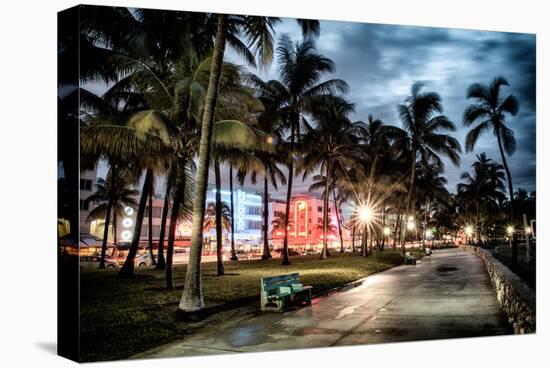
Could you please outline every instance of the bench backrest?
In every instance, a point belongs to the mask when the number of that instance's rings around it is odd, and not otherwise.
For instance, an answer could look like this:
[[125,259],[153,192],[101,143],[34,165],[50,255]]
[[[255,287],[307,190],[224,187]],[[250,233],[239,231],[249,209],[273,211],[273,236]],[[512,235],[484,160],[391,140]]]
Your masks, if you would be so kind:
[[279,287],[285,286],[289,286],[295,284],[301,283],[299,273],[294,273],[290,274],[272,277],[262,278],[261,283],[262,291],[269,294],[276,291]]

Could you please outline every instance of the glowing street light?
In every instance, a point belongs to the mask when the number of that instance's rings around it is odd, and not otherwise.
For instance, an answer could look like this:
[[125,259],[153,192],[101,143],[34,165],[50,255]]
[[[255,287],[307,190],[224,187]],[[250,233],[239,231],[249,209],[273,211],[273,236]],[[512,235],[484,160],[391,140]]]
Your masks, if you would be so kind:
[[506,228],[506,232],[508,236],[512,236],[514,232],[514,228],[513,226],[509,226]]
[[472,226],[469,225],[465,227],[465,232],[467,236],[467,237],[471,237],[473,234],[473,230]]
[[371,222],[373,218],[373,212],[371,208],[367,206],[361,206],[361,208],[359,210],[359,217],[362,223],[366,224]]
[[525,227],[525,233],[528,235],[530,235],[532,231],[532,230],[530,226],[526,226],[528,227]]
[[408,221],[407,224],[407,230],[412,231],[416,228],[416,226],[414,222],[412,221]]
[[433,234],[431,229],[427,229],[426,232],[426,238],[430,239],[431,238]]
[[386,226],[385,228],[384,226],[383,233],[385,236],[389,236],[390,234],[390,228]]

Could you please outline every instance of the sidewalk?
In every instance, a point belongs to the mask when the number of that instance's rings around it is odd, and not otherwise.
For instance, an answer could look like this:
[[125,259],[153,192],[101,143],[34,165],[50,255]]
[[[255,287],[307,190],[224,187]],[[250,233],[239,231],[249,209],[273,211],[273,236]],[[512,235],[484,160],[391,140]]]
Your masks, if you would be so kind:
[[316,299],[312,306],[281,314],[235,315],[220,324],[208,326],[182,339],[137,355],[132,358],[172,357],[237,352],[268,351],[288,349],[450,338],[499,335],[511,333],[499,306],[493,289],[482,261],[474,254],[462,252],[455,248],[435,251],[433,256],[425,258],[415,266],[399,266],[369,277],[361,286],[323,298]]

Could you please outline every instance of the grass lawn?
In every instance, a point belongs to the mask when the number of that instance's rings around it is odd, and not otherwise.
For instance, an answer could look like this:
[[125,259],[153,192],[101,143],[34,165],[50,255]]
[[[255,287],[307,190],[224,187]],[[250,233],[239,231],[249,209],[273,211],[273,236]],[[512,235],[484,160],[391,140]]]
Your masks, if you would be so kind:
[[[81,271],[81,352],[83,361],[123,359],[153,347],[182,337],[201,326],[200,322],[179,322],[175,320],[175,312],[181,295],[186,269],[186,265],[174,267],[176,290],[165,290],[165,272],[152,269],[137,269],[137,276],[131,280],[117,278],[117,270],[105,270],[85,269]],[[387,251],[371,254],[366,260],[357,254],[348,253],[344,254],[336,253],[322,261],[316,256],[292,257],[292,266],[281,266],[281,259],[229,262],[224,263],[226,276],[216,277],[216,263],[203,263],[202,287],[206,305],[211,306],[238,301],[243,298],[249,298],[246,303],[251,313],[257,312],[259,308],[260,278],[295,272],[301,273],[304,284],[313,286],[313,293],[317,295],[329,290],[382,270],[401,264],[402,260],[398,252]]]

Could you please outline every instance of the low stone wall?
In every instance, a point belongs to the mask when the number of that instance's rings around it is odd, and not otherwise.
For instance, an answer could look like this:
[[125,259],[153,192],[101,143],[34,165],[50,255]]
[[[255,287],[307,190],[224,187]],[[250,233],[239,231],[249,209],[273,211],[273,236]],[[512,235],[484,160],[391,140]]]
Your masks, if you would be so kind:
[[490,251],[478,247],[470,246],[462,246],[463,250],[476,253],[482,258],[484,262],[493,285],[497,294],[497,298],[510,323],[513,327],[514,333],[518,334],[535,333],[536,329],[536,299],[535,292],[522,280],[507,267],[494,258]]

